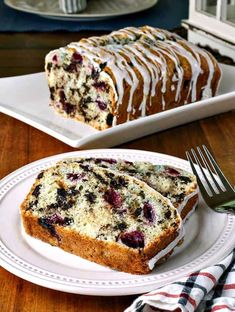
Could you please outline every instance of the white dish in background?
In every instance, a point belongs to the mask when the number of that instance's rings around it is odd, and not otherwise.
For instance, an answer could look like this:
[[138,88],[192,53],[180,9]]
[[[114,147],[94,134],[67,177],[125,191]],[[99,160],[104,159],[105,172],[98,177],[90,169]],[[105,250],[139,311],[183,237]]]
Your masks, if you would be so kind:
[[100,131],[80,122],[65,118],[57,114],[49,105],[49,92],[44,72],[40,73],[22,76],[3,78],[0,79],[0,111],[24,122],[64,142],[73,147],[88,148],[101,148],[113,146],[163,130],[224,112],[235,109],[235,67],[227,65],[221,65],[223,74],[218,96],[194,103],[176,108],[153,115],[141,118],[106,130]]
[[14,9],[25,12],[35,14],[41,15],[43,17],[71,21],[79,21],[106,19],[112,18],[125,15],[139,12],[150,8],[156,4],[159,0],[92,0],[88,0],[86,9],[79,13],[74,14],[70,14],[64,13],[59,9],[59,0],[42,0],[38,1],[26,0],[4,0],[5,4]]
[[187,161],[178,158],[166,155],[144,151],[115,149],[107,150],[91,150],[62,154],[46,158],[32,163],[17,170],[6,177],[0,183],[0,265],[17,276],[39,285],[58,290],[67,292],[90,295],[112,296],[136,294],[147,292],[166,284],[177,280],[183,276],[218,262],[234,249],[235,239],[235,217],[230,215],[216,213],[210,209],[200,199],[199,206],[186,224],[186,232],[184,244],[178,247],[168,261],[157,268],[152,273],[145,275],[133,275],[112,270],[72,255],[28,236],[22,233],[19,210],[19,206],[30,188],[39,171],[53,165],[56,161],[66,158],[82,157],[121,158],[131,161],[139,160],[149,161],[158,164],[167,164],[187,170],[191,170]]

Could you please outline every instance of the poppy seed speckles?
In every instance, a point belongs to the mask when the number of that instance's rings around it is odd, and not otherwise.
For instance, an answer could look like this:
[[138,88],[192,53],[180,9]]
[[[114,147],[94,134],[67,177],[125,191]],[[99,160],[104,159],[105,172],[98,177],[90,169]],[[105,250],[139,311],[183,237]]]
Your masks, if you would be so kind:
[[85,194],[85,196],[90,203],[93,204],[95,203],[97,197],[94,193],[87,191]]

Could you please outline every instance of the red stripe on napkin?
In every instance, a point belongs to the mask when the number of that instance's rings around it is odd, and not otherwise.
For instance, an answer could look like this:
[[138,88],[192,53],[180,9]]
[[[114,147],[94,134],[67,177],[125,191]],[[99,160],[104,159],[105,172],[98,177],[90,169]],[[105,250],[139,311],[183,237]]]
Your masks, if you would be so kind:
[[209,278],[210,280],[211,278],[211,280],[215,285],[217,282],[217,281],[215,277],[211,274],[206,272],[198,272],[190,274],[190,276],[199,276],[199,275],[201,276],[205,276]]
[[235,311],[235,309],[228,307],[230,306],[224,305],[218,305],[220,306],[216,306],[212,308],[211,312],[217,311],[223,309],[228,309],[228,311]]

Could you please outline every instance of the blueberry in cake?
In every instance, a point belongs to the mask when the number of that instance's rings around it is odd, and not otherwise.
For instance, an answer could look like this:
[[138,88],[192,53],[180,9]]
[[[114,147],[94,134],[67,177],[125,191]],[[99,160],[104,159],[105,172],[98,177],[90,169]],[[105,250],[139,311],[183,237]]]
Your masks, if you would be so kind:
[[125,28],[100,37],[92,37],[71,43],[65,47],[52,51],[46,56],[45,67],[50,93],[52,107],[61,115],[81,121],[101,130],[132,120],[210,97],[215,95],[221,75],[218,64],[212,55],[208,52],[188,42],[177,35],[164,30],[146,26],[137,28],[132,27]]
[[134,274],[144,274],[150,272],[158,262],[167,258],[182,238],[182,222],[177,210],[169,200],[143,182],[133,177],[105,168],[94,165],[75,162],[63,161],[40,173],[26,198],[21,206],[21,216],[26,233],[43,241],[59,247],[66,251],[111,268]]
[[[167,197],[177,209],[180,214],[182,219],[185,220],[194,210],[198,202],[198,191],[196,177],[191,173],[185,170],[165,165],[156,165],[149,162],[134,161],[133,162],[120,159],[96,158],[84,158],[72,160],[86,165],[93,164],[100,167],[107,168],[132,176],[146,183],[165,197]],[[113,181],[113,188],[117,190],[119,186],[118,181]],[[68,162],[73,161],[68,159]]]

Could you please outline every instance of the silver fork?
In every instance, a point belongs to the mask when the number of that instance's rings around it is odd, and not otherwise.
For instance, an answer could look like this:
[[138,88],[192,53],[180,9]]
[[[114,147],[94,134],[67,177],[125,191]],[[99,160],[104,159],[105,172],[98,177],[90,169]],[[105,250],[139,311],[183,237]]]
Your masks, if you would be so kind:
[[[205,145],[201,146],[203,148],[197,147],[197,154],[194,149],[191,149],[191,156],[190,152],[186,151],[187,158],[190,163],[193,172],[197,178],[197,180],[202,196],[209,207],[214,210],[218,212],[224,213],[235,214],[235,193],[234,189],[227,179],[224,175],[220,168]],[[202,172],[200,176],[198,172]],[[197,169],[194,163],[196,163]]]

